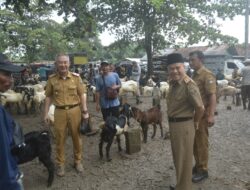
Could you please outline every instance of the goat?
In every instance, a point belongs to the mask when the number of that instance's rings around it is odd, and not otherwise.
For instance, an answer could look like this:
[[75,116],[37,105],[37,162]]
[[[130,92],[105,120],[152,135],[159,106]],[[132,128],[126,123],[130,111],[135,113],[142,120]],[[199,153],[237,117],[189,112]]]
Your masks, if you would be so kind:
[[152,96],[154,88],[155,87],[148,86],[144,86],[143,88],[142,86],[143,95],[146,96]]
[[160,88],[161,96],[162,98],[166,98],[168,94],[169,90],[169,84],[168,83],[163,81],[164,82],[160,82]]
[[49,176],[48,177],[48,182],[47,186],[49,187],[52,185],[54,178],[54,164],[51,158],[51,148],[50,139],[48,131],[43,131],[41,132],[35,131],[28,133],[24,135],[25,141],[25,146],[19,149],[13,149],[12,154],[17,157],[17,162],[18,164],[22,164],[31,161],[37,157],[38,157],[40,162],[42,162],[45,167],[47,168]]
[[150,108],[150,109],[146,111],[142,111],[138,108],[134,107],[130,108],[132,109],[132,117],[138,122],[139,122],[142,128],[143,134],[143,140],[145,144],[147,141],[147,136],[148,126],[149,124],[153,124],[154,129],[153,133],[151,137],[152,139],[155,137],[156,131],[156,124],[159,124],[161,131],[161,137],[163,137],[162,117],[162,113],[159,106],[155,106],[157,107]]
[[112,116],[107,117],[100,136],[99,150],[99,154],[101,159],[103,158],[103,143],[106,142],[107,142],[106,151],[106,155],[107,161],[111,161],[112,160],[109,153],[110,152],[110,148],[113,142],[114,137],[116,136],[117,138],[118,150],[121,151],[122,149],[120,143],[120,135],[127,131],[128,127],[127,122],[127,117],[123,115],[120,115],[119,118]]
[[137,92],[139,87],[138,86],[137,82],[132,80],[128,80],[130,81],[122,82],[121,83],[121,88],[119,90],[119,95],[124,95],[125,93],[132,92],[134,96]]
[[130,125],[130,119],[132,116],[132,112],[131,105],[125,102],[122,106],[121,104],[120,107],[119,114],[121,115],[125,115],[127,118],[127,123],[129,127]]
[[232,96],[233,99],[232,104],[235,104],[235,98],[236,94],[241,92],[241,90],[236,88],[232,86],[228,86],[221,88],[218,90],[217,97],[217,103],[219,99],[221,96],[224,96],[224,100],[226,100],[226,96]]

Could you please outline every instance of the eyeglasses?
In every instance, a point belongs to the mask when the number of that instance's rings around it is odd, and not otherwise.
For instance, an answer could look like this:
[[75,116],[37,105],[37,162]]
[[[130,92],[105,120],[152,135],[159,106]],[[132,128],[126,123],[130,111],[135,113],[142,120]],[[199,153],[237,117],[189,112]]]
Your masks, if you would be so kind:
[[6,77],[12,78],[13,76],[11,72],[0,70],[0,75],[4,75]]

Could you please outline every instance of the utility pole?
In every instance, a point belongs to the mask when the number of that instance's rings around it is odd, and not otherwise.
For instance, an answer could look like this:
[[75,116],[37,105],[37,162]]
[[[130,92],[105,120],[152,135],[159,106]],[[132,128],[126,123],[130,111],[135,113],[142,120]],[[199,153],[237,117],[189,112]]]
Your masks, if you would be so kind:
[[246,4],[245,19],[245,59],[248,59],[248,45],[249,29],[249,0],[246,0]]

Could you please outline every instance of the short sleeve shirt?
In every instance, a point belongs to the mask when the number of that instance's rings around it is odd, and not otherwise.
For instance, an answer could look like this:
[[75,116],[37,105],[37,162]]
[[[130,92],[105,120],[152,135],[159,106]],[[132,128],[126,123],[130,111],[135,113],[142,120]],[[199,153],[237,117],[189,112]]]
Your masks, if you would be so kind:
[[100,104],[101,108],[109,108],[117,106],[121,105],[120,104],[119,99],[117,98],[113,100],[109,100],[105,98],[105,91],[103,79],[104,78],[106,87],[110,87],[116,84],[117,85],[121,85],[121,83],[118,74],[113,72],[111,72],[107,75],[103,76],[104,75],[99,75],[96,81],[96,91],[100,93]]
[[197,86],[193,80],[186,75],[185,75],[184,79],[180,81],[176,82],[174,81],[170,81],[170,85],[169,92],[167,98],[168,116],[170,117],[174,117],[178,118],[179,117],[193,117],[195,108],[198,107],[203,106],[203,105],[199,90]]
[[45,95],[48,97],[52,97],[52,102],[57,106],[73,105],[81,103],[80,102],[80,97],[86,90],[81,78],[80,78],[79,74],[75,73],[69,72],[67,76],[63,78],[58,74],[54,74],[50,76],[48,81],[46,87]]
[[197,71],[195,71],[192,78],[195,82],[199,88],[203,103],[205,107],[207,107],[209,99],[209,95],[214,94],[216,94],[216,78],[212,72],[204,67],[202,67]]

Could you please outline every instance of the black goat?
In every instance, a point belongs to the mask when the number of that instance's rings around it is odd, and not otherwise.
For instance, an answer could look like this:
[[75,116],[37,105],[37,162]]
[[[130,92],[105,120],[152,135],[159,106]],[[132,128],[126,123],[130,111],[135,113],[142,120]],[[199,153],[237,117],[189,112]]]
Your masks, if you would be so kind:
[[38,157],[40,162],[42,162],[45,167],[47,168],[49,176],[48,178],[48,182],[47,186],[49,187],[52,185],[54,178],[54,164],[51,158],[51,147],[49,134],[47,131],[37,132],[39,131],[34,131],[24,135],[25,140],[25,144],[26,145],[21,148],[12,150],[12,154],[16,156],[18,164],[22,164],[30,161]]
[[130,104],[126,103],[122,104],[124,105],[120,105],[120,112],[119,110],[120,114],[127,116],[125,117],[127,117],[127,121],[129,127],[130,125],[130,119],[133,115],[132,111],[131,107],[132,108]]
[[107,117],[105,124],[102,130],[101,135],[99,146],[99,153],[101,160],[103,157],[103,150],[102,150],[104,141],[105,142],[107,142],[106,151],[106,155],[107,161],[111,161],[112,160],[109,153],[110,152],[110,148],[113,142],[114,137],[116,136],[117,138],[118,150],[121,151],[122,149],[120,143],[120,135],[127,131],[128,126],[127,123],[127,117],[123,115],[120,115],[119,118],[112,116]]

